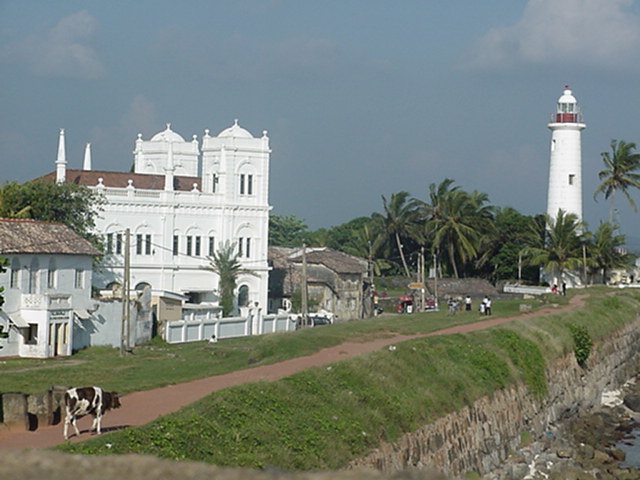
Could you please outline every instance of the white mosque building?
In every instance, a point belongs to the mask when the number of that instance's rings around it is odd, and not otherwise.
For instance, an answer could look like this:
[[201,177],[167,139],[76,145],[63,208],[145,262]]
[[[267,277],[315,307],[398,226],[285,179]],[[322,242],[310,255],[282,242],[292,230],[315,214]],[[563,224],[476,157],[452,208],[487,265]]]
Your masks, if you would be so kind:
[[82,170],[67,168],[64,131],[60,132],[56,172],[44,177],[54,181],[82,184],[103,195],[105,200],[104,210],[96,222],[97,231],[104,237],[105,251],[102,270],[94,274],[94,285],[101,290],[123,284],[125,237],[126,228],[130,230],[130,288],[140,290],[150,286],[153,296],[181,299],[191,303],[218,303],[218,276],[209,269],[209,257],[225,242],[235,243],[242,268],[248,272],[239,275],[237,297],[239,306],[259,304],[266,307],[268,278],[267,252],[269,205],[269,167],[270,157],[269,138],[265,130],[261,137],[256,137],[240,126],[237,121],[214,137],[206,129],[200,145],[195,134],[188,142],[169,126],[146,141],[140,133],[135,143],[133,172],[115,172],[92,169],[90,148],[87,144]]

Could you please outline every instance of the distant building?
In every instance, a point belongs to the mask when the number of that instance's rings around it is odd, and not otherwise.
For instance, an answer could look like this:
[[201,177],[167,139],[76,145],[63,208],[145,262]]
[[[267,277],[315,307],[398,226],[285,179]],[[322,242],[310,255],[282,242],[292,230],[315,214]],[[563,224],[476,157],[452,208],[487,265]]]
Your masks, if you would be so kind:
[[71,355],[73,343],[73,321],[87,319],[95,306],[91,299],[92,269],[93,258],[100,253],[88,242],[64,225],[30,220],[16,220],[0,219],[0,255],[8,259],[7,271],[0,274],[0,286],[4,287],[5,302],[0,311],[0,323],[3,333],[8,333],[8,337],[0,340],[0,356],[14,356],[42,358]]
[[[356,319],[371,315],[371,286],[368,277],[368,265],[366,260],[327,248],[306,248],[306,256],[308,295],[311,312],[325,310],[337,316],[338,321]],[[290,308],[294,295],[299,297],[303,283],[302,276],[302,249],[279,247],[269,247],[269,262],[272,268],[269,280],[269,312]]]
[[90,150],[87,144],[82,170],[67,169],[63,131],[61,131],[55,172],[45,176],[46,180],[82,184],[103,195],[106,201],[103,213],[96,223],[97,231],[103,236],[105,247],[102,269],[95,275],[94,284],[101,289],[117,288],[123,280],[126,229],[130,229],[130,287],[139,290],[150,288],[157,302],[185,299],[189,302],[218,304],[218,276],[208,269],[209,257],[225,242],[235,243],[242,267],[254,273],[241,274],[238,279],[237,306],[267,304],[268,267],[267,263],[269,171],[270,152],[267,132],[257,139],[236,122],[213,137],[206,129],[200,145],[195,135],[189,142],[171,129],[170,125],[149,140],[143,140],[141,133],[135,142],[133,172],[93,171]]

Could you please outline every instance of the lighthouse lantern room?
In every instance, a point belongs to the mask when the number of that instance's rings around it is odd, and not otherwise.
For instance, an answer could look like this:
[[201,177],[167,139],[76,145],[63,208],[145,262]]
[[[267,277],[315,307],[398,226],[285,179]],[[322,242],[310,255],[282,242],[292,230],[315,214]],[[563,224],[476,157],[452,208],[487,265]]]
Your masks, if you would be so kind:
[[552,133],[551,138],[551,144],[549,178],[547,212],[550,217],[555,220],[560,209],[567,213],[573,213],[577,215],[578,219],[582,221],[581,156],[581,132],[586,126],[582,121],[582,116],[575,98],[569,86],[565,86],[564,92],[558,100],[556,112],[548,126]]

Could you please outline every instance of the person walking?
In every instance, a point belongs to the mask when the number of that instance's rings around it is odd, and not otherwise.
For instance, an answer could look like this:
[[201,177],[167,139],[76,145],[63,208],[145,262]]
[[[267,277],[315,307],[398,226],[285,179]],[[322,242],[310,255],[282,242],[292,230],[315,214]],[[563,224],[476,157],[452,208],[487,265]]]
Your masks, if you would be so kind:
[[468,294],[465,299],[465,311],[469,312],[470,311],[472,310],[472,300],[470,296]]
[[492,302],[490,298],[489,296],[485,297],[485,315],[490,315],[492,314],[491,310],[492,306]]

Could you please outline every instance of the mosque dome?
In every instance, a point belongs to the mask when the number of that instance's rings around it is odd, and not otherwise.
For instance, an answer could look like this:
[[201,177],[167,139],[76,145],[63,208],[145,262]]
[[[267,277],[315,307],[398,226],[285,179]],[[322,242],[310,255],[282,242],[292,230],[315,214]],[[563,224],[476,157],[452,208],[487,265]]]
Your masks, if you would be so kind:
[[243,128],[239,126],[237,118],[234,122],[234,125],[224,130],[219,133],[218,137],[224,137],[229,138],[227,137],[244,138],[253,138],[250,132]]
[[171,124],[167,124],[166,130],[160,132],[153,136],[150,141],[155,142],[153,141],[178,142],[185,142],[184,138],[175,132],[171,130]]

